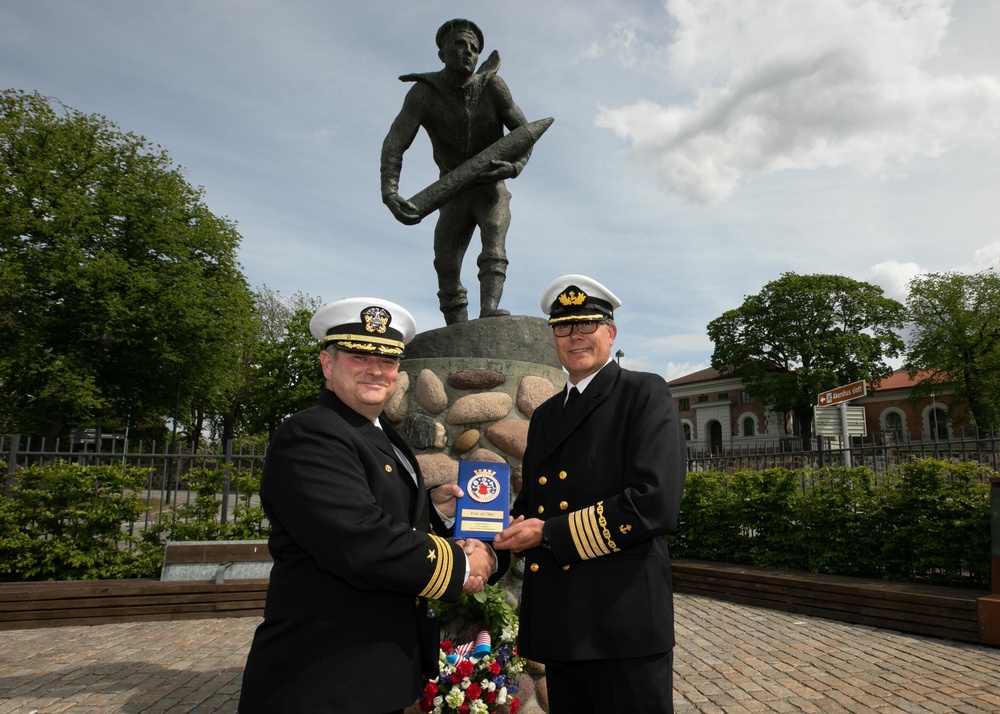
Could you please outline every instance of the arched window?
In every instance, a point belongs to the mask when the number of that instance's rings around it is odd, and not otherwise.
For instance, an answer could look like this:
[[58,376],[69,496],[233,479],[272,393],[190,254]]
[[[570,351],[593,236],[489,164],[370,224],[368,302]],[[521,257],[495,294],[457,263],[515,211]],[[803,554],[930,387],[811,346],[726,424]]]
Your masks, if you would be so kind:
[[752,417],[748,416],[743,418],[742,423],[742,435],[746,437],[753,436],[755,435],[755,423]]
[[903,428],[902,417],[900,413],[894,411],[886,414],[885,423],[885,430],[895,432],[898,437],[902,435]]
[[685,421],[683,424],[684,435],[685,441],[691,441],[692,437],[692,430],[690,422]]

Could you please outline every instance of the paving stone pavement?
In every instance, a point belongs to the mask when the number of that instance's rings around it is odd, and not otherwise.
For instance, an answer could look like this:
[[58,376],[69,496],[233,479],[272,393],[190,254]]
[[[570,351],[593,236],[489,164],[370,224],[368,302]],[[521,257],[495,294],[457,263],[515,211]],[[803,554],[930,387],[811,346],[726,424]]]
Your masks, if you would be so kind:
[[[1000,712],[1000,649],[909,635],[728,603],[696,596],[676,595],[675,706],[676,713],[733,714],[768,712],[875,712],[879,714],[979,714]],[[243,664],[258,618],[228,618],[166,622],[0,631],[0,714],[72,714],[235,713]]]

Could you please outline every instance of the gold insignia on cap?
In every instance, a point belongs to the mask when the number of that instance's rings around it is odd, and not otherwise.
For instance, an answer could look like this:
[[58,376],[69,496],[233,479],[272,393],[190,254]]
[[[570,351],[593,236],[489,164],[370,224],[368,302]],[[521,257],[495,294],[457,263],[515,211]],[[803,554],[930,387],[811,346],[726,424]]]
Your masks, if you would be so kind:
[[586,293],[572,285],[570,288],[558,295],[557,299],[561,305],[566,306],[574,305],[578,306],[584,304],[588,297]]
[[632,528],[631,524],[626,524],[628,525],[623,525],[619,526],[619,531],[623,534],[627,534]]
[[385,308],[372,306],[364,309],[361,313],[361,318],[367,332],[372,333],[384,334],[391,323],[391,315]]

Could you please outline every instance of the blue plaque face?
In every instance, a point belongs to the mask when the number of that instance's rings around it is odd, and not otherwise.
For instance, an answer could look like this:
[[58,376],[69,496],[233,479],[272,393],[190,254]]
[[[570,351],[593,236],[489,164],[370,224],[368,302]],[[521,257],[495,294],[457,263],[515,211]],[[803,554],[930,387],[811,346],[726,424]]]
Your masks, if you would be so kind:
[[510,469],[507,463],[460,461],[459,466],[458,485],[464,491],[464,496],[457,500],[454,539],[473,538],[483,541],[492,541],[496,534],[508,526],[510,506]]

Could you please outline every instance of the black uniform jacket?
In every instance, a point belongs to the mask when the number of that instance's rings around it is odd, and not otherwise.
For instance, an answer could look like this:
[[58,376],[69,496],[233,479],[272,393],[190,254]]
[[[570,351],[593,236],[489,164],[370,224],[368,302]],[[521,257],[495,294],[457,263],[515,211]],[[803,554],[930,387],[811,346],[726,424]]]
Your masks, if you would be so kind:
[[526,551],[519,634],[519,653],[536,661],[547,662],[637,657],[665,652],[674,646],[671,578],[668,548],[663,536],[676,528],[686,473],[686,452],[681,423],[666,382],[658,375],[622,370],[612,361],[596,375],[566,417],[563,413],[564,390],[543,404],[532,414],[523,463],[523,484],[511,514],[545,519],[552,550],[537,547]]
[[[288,418],[276,432],[266,458],[260,498],[272,525],[268,544],[273,560],[264,618],[255,635],[246,666],[239,709],[242,714],[296,712],[378,713],[409,706],[419,696],[421,671],[435,676],[438,671],[438,631],[427,615],[427,598],[456,601],[465,579],[465,557],[460,547],[430,531],[432,508],[414,455],[383,418],[384,432],[342,403],[331,390],[325,390],[317,404]],[[416,481],[398,462],[386,437],[405,453],[416,472]]]

